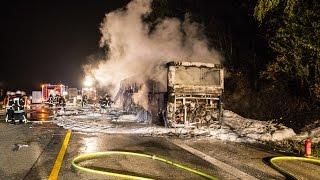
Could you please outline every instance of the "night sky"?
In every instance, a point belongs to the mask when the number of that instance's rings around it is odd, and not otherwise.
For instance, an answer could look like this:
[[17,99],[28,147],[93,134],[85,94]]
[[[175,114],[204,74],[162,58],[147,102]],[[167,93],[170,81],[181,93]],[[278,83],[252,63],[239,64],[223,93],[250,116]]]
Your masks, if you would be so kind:
[[100,51],[99,46],[99,42],[100,36],[99,27],[106,13],[118,8],[125,6],[129,1],[110,0],[80,1],[39,1],[31,0],[25,1],[21,0],[19,1],[5,1],[1,3],[1,55],[0,88],[12,90],[20,89],[29,91],[39,89],[41,83],[63,83],[71,87],[80,87],[83,74],[81,65],[85,63],[87,57]]

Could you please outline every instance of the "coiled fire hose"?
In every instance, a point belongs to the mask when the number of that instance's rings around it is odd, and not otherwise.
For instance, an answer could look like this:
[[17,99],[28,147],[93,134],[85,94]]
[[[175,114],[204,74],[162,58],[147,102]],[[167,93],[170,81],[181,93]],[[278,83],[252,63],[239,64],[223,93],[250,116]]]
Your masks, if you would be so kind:
[[318,165],[320,166],[320,159],[312,157],[302,157],[286,156],[283,156],[279,157],[274,157],[270,159],[270,162],[274,169],[278,170],[278,171],[284,175],[289,177],[293,179],[297,179],[293,174],[280,167],[280,166],[275,163],[275,162],[284,161],[290,161],[294,160],[301,161]]
[[72,167],[76,170],[84,172],[110,176],[117,178],[140,180],[151,180],[151,178],[136,176],[124,174],[105,171],[87,168],[79,165],[79,163],[85,161],[90,160],[107,157],[113,155],[122,155],[135,156],[139,157],[148,158],[162,162],[178,168],[198,175],[208,179],[218,179],[215,177],[207,174],[198,170],[193,169],[183,165],[158,157],[154,155],[150,155],[141,153],[128,152],[122,151],[104,151],[106,152],[101,152],[91,153],[80,155],[73,159],[72,163]]

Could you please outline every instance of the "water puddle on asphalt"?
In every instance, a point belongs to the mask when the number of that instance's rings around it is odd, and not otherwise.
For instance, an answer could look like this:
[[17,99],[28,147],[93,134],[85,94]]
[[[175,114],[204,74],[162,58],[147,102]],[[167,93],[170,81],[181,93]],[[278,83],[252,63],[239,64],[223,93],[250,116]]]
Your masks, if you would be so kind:
[[51,109],[48,107],[42,106],[40,106],[33,109],[33,110],[28,113],[28,118],[27,116],[28,121],[39,121],[43,122],[50,121],[53,117],[56,112],[56,110]]

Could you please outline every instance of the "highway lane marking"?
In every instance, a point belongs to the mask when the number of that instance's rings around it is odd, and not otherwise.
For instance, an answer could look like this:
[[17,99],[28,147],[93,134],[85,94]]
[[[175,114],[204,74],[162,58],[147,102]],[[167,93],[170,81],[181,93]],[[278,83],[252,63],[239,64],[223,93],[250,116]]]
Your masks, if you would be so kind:
[[62,145],[57,157],[54,165],[51,172],[49,177],[48,180],[57,180],[58,176],[63,160],[66,150],[68,146],[71,135],[71,130],[68,130],[68,131],[65,137]]
[[210,163],[211,164],[220,168],[234,176],[241,179],[247,179],[258,180],[258,179],[238,169],[223,162],[208,155],[202,152],[187,145],[179,141],[175,140],[173,141],[169,141],[181,148],[202,159]]

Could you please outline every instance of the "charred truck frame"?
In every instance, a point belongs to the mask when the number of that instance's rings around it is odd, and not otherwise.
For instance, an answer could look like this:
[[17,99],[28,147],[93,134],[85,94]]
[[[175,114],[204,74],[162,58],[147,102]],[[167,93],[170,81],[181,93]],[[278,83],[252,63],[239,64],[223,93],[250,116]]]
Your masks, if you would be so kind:
[[[167,78],[167,82],[166,87],[162,87],[159,82],[149,80],[144,83],[133,81],[134,77],[123,80],[116,99],[119,99],[125,111],[141,112],[141,110],[148,114],[145,118],[152,122],[158,124],[162,122],[166,127],[188,127],[206,125],[210,124],[215,121],[221,121],[223,113],[222,95],[224,88],[224,70],[220,64],[193,62],[170,62],[166,64]],[[135,103],[133,99],[136,94],[143,90],[143,86],[146,86],[148,90],[148,98],[147,106],[142,106]]]
[[166,112],[167,122],[170,127],[181,126],[189,126],[201,124],[208,124],[215,120],[221,120],[222,114],[222,105],[221,98],[224,86],[224,72],[222,66],[217,64],[190,62],[171,62],[167,64],[168,66],[168,98]]

